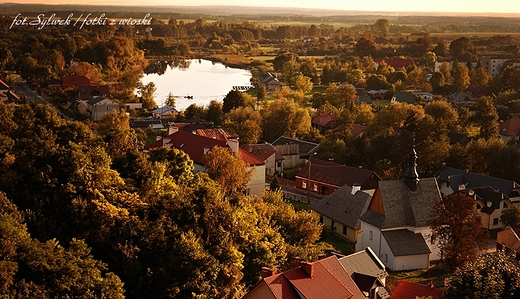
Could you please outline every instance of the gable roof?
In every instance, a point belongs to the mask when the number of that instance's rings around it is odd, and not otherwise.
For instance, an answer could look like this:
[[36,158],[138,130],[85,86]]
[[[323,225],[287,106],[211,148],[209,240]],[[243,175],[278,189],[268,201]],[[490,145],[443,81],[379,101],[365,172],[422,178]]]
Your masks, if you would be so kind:
[[367,247],[366,249],[359,251],[343,257],[339,258],[339,261],[346,270],[350,273],[358,273],[378,278],[384,278],[389,275],[384,264],[380,260],[370,247]]
[[[497,191],[490,187],[482,187],[478,188],[466,189],[458,192],[469,193],[471,191],[475,199],[481,201],[483,205],[479,212],[485,213],[491,215],[495,210],[500,209],[500,204],[502,200],[511,201],[508,197],[502,193]],[[513,203],[509,202],[510,206]]]
[[112,103],[110,104],[114,103],[117,104],[117,103],[113,101],[108,99],[104,96],[98,96],[94,97],[90,100],[86,102],[90,105],[95,105],[103,101],[104,100],[108,100]]
[[470,140],[468,136],[464,134],[455,132],[449,132],[448,135],[450,145],[453,145],[457,143],[463,146],[464,146],[469,143]]
[[215,146],[224,147],[229,147],[225,141],[220,140],[197,135],[187,132],[179,131],[174,133],[162,138],[162,139],[147,145],[144,147],[147,149],[155,148],[163,146],[167,146],[172,148],[176,148],[183,151],[196,163],[200,165],[204,165],[203,158],[205,151],[209,150]]
[[233,128],[197,128],[192,131],[192,133],[210,138],[218,138],[221,136],[225,136],[225,138],[234,139],[240,138],[239,137],[239,136]]
[[411,255],[430,254],[431,251],[421,233],[415,233],[406,229],[383,231],[381,232],[394,256],[406,256]]
[[[305,298],[310,299],[322,299],[325,293],[328,299],[365,299],[363,294],[356,285],[346,270],[341,265],[335,255],[327,258],[310,263],[305,262],[301,263],[299,267],[268,277],[264,278],[260,284],[266,284],[274,298],[295,299]],[[254,297],[254,292],[257,287],[243,298],[250,298]]]
[[395,91],[394,96],[395,101],[400,102],[411,104],[413,104],[416,102],[414,97],[413,93],[409,92],[396,92]]
[[[312,159],[311,166],[311,179],[316,181],[334,186],[341,187],[345,185],[353,186],[357,184],[361,185],[364,190],[369,189],[374,189],[376,186],[370,180],[379,181],[380,179],[373,171],[362,168],[342,165],[332,162],[325,161],[317,159]],[[309,178],[309,162],[297,173],[296,177]]]
[[454,191],[459,190],[459,186],[464,186],[465,189],[471,189],[488,186],[509,196],[513,196],[513,191],[520,188],[519,184],[513,181],[494,177],[471,172],[450,167],[444,167],[439,170],[435,176],[439,182],[448,182]]
[[329,124],[338,120],[338,118],[334,115],[330,113],[323,113],[316,117],[312,120],[312,124],[319,125],[317,126],[325,127],[329,125]]
[[415,299],[418,297],[426,297],[432,296],[433,299],[441,299],[441,290],[429,285],[424,285],[412,282],[402,281],[399,281],[390,298],[391,299]]
[[167,105],[164,106],[159,108],[157,108],[151,111],[152,113],[157,114],[162,114],[166,112],[172,111],[177,114],[179,113],[175,108]]
[[281,136],[272,143],[273,146],[279,145],[292,144],[298,144],[299,146],[299,152],[309,154],[315,152],[319,144],[307,141],[300,140],[283,136]]
[[318,213],[328,217],[339,223],[346,225],[351,228],[360,228],[359,218],[367,209],[372,195],[362,191],[357,191],[353,196],[352,191],[352,187],[348,185],[344,185],[344,186],[317,202],[312,204],[310,208]]
[[246,151],[242,149],[239,149],[239,152],[240,156],[244,162],[245,162],[250,166],[258,166],[265,165],[264,161],[261,160],[250,154]]
[[403,180],[397,180],[379,181],[378,186],[375,192],[367,212],[360,217],[361,220],[380,228],[411,227],[427,227],[431,212],[434,199],[441,197],[437,182],[435,178],[423,178],[418,181],[417,187],[417,191],[411,191]]
[[505,136],[517,137],[520,136],[520,118],[518,117],[514,117],[512,118],[507,120],[500,123],[499,126],[499,134]]
[[275,156],[275,161],[284,160],[284,158],[281,154],[277,152],[271,144],[255,144],[253,145],[245,145],[241,147],[244,150],[258,159],[262,161],[265,161],[274,154]]

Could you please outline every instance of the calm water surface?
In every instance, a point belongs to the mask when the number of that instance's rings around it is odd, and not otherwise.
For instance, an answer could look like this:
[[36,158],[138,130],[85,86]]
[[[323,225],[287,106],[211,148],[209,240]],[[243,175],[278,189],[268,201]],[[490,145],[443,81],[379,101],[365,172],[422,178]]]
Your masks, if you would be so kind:
[[[159,107],[162,107],[170,91],[176,97],[176,109],[180,111],[185,109],[190,105],[194,103],[200,106],[207,106],[211,100],[216,100],[221,101],[234,86],[250,86],[251,73],[247,70],[227,67],[220,63],[214,63],[211,61],[194,59],[196,60],[188,60],[190,67],[167,67],[166,71],[162,75],[156,74],[145,74],[141,80],[144,85],[154,81],[157,88],[154,97],[155,101]],[[192,99],[185,98],[188,96],[193,97]]]

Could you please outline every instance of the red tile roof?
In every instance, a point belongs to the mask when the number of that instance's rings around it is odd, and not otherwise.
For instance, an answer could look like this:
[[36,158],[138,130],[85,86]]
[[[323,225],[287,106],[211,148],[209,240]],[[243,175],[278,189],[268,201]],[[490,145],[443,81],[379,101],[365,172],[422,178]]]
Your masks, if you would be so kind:
[[252,155],[246,151],[240,148],[239,150],[241,158],[249,165],[252,166],[258,166],[266,164],[261,160]]
[[[341,265],[335,255],[327,258],[310,263],[304,262],[299,267],[263,279],[261,283],[267,285],[274,297],[282,299],[297,299],[302,298],[297,294],[302,294],[303,297],[309,299],[320,299],[324,298],[331,299],[366,299],[348,273]],[[258,287],[243,298],[260,298],[254,294]]]
[[520,134],[520,118],[516,117],[507,120],[499,124],[499,134],[503,135],[504,136],[519,136]]
[[403,281],[399,281],[397,285],[390,298],[391,299],[415,299],[418,297],[427,297],[432,296],[432,299],[441,299],[441,290],[429,285],[425,285],[411,282]]
[[229,147],[224,141],[193,134],[188,132],[178,131],[163,138],[153,143],[149,144],[145,146],[146,149],[157,148],[157,147],[166,146],[182,150],[189,155],[192,160],[196,163],[200,165],[204,165],[203,158],[205,151],[209,150],[215,146],[225,147]]
[[[311,180],[335,186],[341,187],[345,185],[353,186],[355,184],[359,184],[366,188],[365,183],[376,184],[380,179],[373,171],[357,167],[347,166],[327,161],[316,159],[312,159],[311,164]],[[308,179],[308,174],[309,168],[308,163],[295,175],[298,177]]]
[[354,124],[351,130],[352,136],[357,136],[363,133],[365,129],[365,126],[360,124]]
[[192,133],[199,135],[211,138],[221,138],[222,140],[222,135],[226,137],[227,138],[238,138],[239,136],[234,129],[230,128],[206,128],[202,129],[197,129]]
[[316,117],[312,120],[312,124],[313,124],[324,127],[328,125],[329,123],[337,120],[338,119],[335,115],[328,113],[323,113]]
[[85,86],[90,86],[90,81],[86,76],[80,75],[67,75],[62,78],[62,89],[65,89],[74,86],[74,87]]
[[[255,157],[260,160],[264,161],[270,157],[274,154],[276,155],[277,152],[271,144],[256,144],[252,145],[246,145],[242,147],[242,149]],[[281,160],[284,158],[280,155],[279,159]]]

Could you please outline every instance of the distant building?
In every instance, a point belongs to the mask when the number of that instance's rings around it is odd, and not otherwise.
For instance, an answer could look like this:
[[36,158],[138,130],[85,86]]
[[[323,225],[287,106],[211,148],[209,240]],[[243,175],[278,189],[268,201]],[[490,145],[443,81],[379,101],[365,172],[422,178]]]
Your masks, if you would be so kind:
[[281,87],[281,84],[276,75],[270,74],[272,73],[267,72],[260,76],[258,80],[259,86],[264,86],[268,92],[273,91]]
[[118,113],[120,109],[119,104],[103,96],[98,96],[87,102],[87,113],[90,119],[94,121],[100,121],[105,115],[110,114],[113,109]]
[[485,71],[493,78],[497,76],[501,73],[504,63],[510,59],[508,58],[498,58],[486,57],[482,57],[481,60],[481,64]]

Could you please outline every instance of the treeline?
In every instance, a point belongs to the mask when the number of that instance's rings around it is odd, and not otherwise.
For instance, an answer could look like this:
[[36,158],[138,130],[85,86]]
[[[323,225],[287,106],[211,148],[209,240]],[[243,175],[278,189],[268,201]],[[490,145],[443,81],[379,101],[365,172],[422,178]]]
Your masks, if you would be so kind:
[[[140,134],[129,128],[127,115],[114,113],[106,117],[93,129],[82,122],[63,122],[49,106],[7,106],[0,103],[0,243],[0,280],[2,284],[0,297],[58,298],[194,298],[241,298],[248,289],[257,283],[263,266],[282,270],[291,267],[292,258],[297,256],[312,260],[327,247],[317,242],[322,229],[317,216],[305,211],[298,212],[283,200],[281,193],[268,191],[259,198],[245,197],[243,193],[248,177],[247,165],[239,158],[225,149],[213,149],[207,153],[208,173],[192,173],[193,163],[185,153],[174,149],[164,148],[143,152]],[[219,165],[218,171],[212,171],[211,165]],[[216,161],[226,161],[224,168]]]

